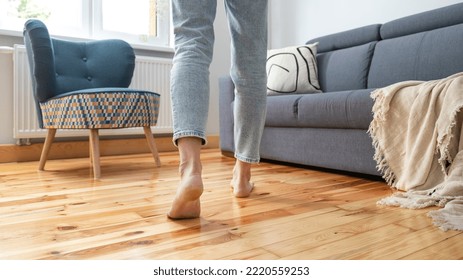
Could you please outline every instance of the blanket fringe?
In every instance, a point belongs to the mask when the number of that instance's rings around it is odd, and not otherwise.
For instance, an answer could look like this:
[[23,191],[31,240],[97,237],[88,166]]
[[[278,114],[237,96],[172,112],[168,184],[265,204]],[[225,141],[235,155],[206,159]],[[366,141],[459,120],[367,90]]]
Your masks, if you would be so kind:
[[463,210],[463,200],[457,199],[446,204],[444,208],[428,212],[428,216],[433,219],[433,224],[438,227],[443,231],[452,230],[463,230],[463,216],[460,214]]
[[372,111],[374,112],[373,120],[370,124],[367,132],[372,140],[372,142],[375,151],[374,155],[374,159],[377,165],[376,166],[377,170],[381,173],[383,178],[389,186],[393,186],[396,180],[396,176],[392,170],[389,166],[386,159],[384,155],[383,149],[380,144],[378,135],[377,135],[381,122],[385,121],[385,116],[389,109],[388,103],[382,102],[385,98],[383,92],[379,89],[372,91],[370,97],[375,101],[373,107]]
[[[374,155],[374,159],[377,163],[376,167],[378,171],[382,174],[383,179],[385,180],[387,184],[395,188],[396,176],[395,174],[388,164],[386,159],[383,154],[380,150],[377,140],[373,140],[373,144],[375,147],[376,151]],[[375,136],[371,138],[375,139]]]
[[390,206],[411,209],[420,209],[435,206],[442,208],[442,209],[435,210],[428,212],[427,216],[433,220],[433,224],[444,231],[451,230],[463,230],[463,216],[456,214],[455,210],[451,211],[451,207],[463,207],[460,205],[450,205],[450,201],[453,201],[453,198],[442,198],[410,193],[397,193],[389,197],[384,198],[377,202],[377,205],[382,206]]
[[443,173],[447,175],[447,167],[453,163],[453,157],[450,153],[449,146],[454,136],[453,131],[457,123],[457,115],[463,110],[463,106],[458,106],[452,113],[451,117],[451,121],[449,125],[445,130],[445,134],[438,136],[436,148],[436,153],[440,153],[440,158],[439,156],[438,162],[441,167]]
[[420,195],[415,195],[407,193],[396,193],[388,197],[382,199],[377,202],[377,205],[398,207],[410,209],[420,209],[429,207],[433,206],[437,206],[440,204],[439,199],[430,196]]

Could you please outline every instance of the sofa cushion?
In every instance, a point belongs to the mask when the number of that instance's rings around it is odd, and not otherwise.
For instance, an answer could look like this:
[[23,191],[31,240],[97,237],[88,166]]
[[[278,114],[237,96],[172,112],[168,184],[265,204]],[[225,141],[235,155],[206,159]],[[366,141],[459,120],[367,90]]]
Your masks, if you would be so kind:
[[381,26],[380,33],[382,39],[388,39],[412,34],[436,29],[463,23],[463,4],[460,3],[452,5],[420,13],[394,20],[386,23]]
[[367,43],[380,40],[380,32],[381,24],[373,24],[371,25],[365,26],[324,36],[312,39],[307,42],[307,45],[318,41],[318,53],[328,52],[340,49],[349,48],[356,46],[363,45]]
[[373,100],[370,96],[372,89],[357,90],[299,95],[269,96],[267,100],[267,109],[266,126],[279,127],[300,127],[323,128],[338,128],[367,129],[372,119],[372,112]]
[[267,89],[269,95],[276,94],[306,93],[321,92],[318,77],[316,56],[317,52],[317,43],[307,45],[286,47],[287,48],[268,50],[266,70],[267,72]]
[[408,80],[431,80],[443,78],[459,72],[463,71],[463,43],[463,24],[452,26],[390,39],[383,40],[377,43],[369,72],[368,83],[367,87],[374,88],[383,87],[398,82]]
[[363,89],[367,88],[367,80],[369,72],[369,69],[376,42],[372,42],[358,46],[322,53],[317,56],[318,72],[319,80],[321,88],[324,92],[338,91],[358,89]]

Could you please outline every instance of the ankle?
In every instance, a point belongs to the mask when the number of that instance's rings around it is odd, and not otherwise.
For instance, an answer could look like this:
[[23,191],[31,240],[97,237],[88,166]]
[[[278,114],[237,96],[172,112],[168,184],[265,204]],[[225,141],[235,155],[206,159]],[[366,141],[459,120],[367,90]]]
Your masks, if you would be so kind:
[[236,180],[242,180],[249,181],[251,178],[251,164],[246,162],[244,162],[237,160],[234,167],[233,172],[233,179]]
[[202,165],[200,161],[198,160],[192,160],[188,161],[189,160],[180,162],[179,167],[179,173],[181,177],[185,176],[200,175],[202,174]]
[[200,175],[202,171],[202,167],[201,163],[200,156],[201,147],[202,143],[200,138],[192,137],[187,137],[185,138],[179,138],[178,143],[179,153],[180,157],[179,172],[181,176],[186,175]]

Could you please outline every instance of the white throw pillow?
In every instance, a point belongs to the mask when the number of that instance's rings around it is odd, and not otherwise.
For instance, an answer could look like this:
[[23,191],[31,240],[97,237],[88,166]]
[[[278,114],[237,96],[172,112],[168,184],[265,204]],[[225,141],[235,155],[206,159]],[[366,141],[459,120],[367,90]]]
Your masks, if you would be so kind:
[[267,87],[269,95],[294,94],[299,93],[314,93],[321,92],[318,77],[318,73],[316,60],[317,48],[318,43],[313,44],[288,47],[280,49],[268,50],[267,55],[267,62],[266,66],[267,72]]

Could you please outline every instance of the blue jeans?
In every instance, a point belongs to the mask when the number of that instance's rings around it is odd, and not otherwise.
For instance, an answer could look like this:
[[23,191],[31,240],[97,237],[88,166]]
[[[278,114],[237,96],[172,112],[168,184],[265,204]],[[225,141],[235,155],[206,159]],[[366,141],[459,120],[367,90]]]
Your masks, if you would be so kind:
[[[267,0],[224,0],[231,38],[231,65],[230,74],[235,86],[234,119],[235,151],[235,157],[243,162],[256,163],[260,160],[259,148],[265,120],[266,108],[266,70],[265,66],[267,54]],[[206,137],[205,130],[208,116],[209,98],[209,68],[213,55],[214,33],[213,24],[216,12],[217,0],[172,0],[175,41],[175,52],[171,77],[171,91],[174,133],[173,140],[175,144],[180,137],[200,137],[206,144]]]

